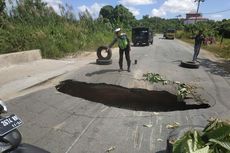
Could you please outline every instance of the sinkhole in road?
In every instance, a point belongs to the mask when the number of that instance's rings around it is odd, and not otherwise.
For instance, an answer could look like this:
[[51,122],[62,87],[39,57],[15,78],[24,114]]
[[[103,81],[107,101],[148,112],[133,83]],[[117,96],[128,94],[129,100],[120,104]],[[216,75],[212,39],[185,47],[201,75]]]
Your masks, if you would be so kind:
[[137,88],[127,88],[120,86],[102,83],[90,83],[82,82],[71,80],[65,80],[55,87],[58,91],[72,96],[85,99],[92,102],[101,103],[108,106],[126,109],[142,111],[170,111],[183,110],[194,109],[207,108],[211,106],[205,103],[199,104],[195,103],[191,104],[186,104],[186,102],[177,102],[177,96],[167,91],[161,91],[149,90]]

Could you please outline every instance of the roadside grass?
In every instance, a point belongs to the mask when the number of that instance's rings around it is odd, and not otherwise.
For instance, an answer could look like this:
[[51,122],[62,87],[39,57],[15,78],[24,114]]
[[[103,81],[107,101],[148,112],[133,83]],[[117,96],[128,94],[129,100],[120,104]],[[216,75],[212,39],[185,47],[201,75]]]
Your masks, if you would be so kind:
[[230,39],[226,39],[226,37],[223,41],[222,45],[220,45],[220,41],[217,41],[215,44],[211,45],[203,46],[203,48],[214,53],[215,53],[221,57],[226,59],[230,59]]
[[94,25],[90,25],[94,29],[89,29],[83,24],[71,23],[67,23],[50,24],[39,26],[30,25],[22,23],[9,23],[4,29],[0,27],[0,54],[2,54],[20,51],[35,49],[41,49],[42,55],[45,58],[60,58],[65,56],[69,54],[75,54],[82,51],[96,50],[96,48],[102,45],[107,45],[112,41],[113,37],[113,32],[100,23],[94,23]]
[[[217,38],[215,44],[203,45],[202,44],[202,48],[208,51],[212,52],[218,56],[227,60],[230,59],[230,39],[224,38],[223,41],[222,45],[220,45],[220,38]],[[194,39],[193,39],[186,37],[180,37],[182,38],[177,38],[179,39],[190,44],[194,44]]]

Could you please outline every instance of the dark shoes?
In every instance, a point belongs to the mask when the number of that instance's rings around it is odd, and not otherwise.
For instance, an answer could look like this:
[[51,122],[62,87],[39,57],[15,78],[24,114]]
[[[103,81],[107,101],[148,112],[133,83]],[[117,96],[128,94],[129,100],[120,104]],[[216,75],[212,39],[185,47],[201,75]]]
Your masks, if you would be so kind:
[[[123,71],[123,68],[121,68],[118,70],[119,72]],[[130,68],[128,68],[127,71],[130,72],[131,72]]]

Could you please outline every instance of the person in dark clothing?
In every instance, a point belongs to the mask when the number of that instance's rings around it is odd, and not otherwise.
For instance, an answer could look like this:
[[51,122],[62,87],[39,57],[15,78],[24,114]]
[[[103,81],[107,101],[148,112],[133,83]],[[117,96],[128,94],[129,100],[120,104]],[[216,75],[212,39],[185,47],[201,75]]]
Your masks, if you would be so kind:
[[204,42],[205,38],[202,31],[200,30],[199,32],[195,37],[194,54],[193,57],[193,62],[195,62],[196,61],[199,54],[202,42]]
[[123,69],[123,55],[125,52],[125,55],[127,63],[127,71],[130,72],[130,67],[131,63],[130,56],[131,47],[130,46],[130,42],[126,34],[125,33],[121,33],[121,29],[119,28],[118,28],[114,31],[115,33],[115,37],[111,44],[109,45],[108,49],[112,47],[116,42],[118,42],[119,52],[119,69],[120,67],[119,71],[122,71]]

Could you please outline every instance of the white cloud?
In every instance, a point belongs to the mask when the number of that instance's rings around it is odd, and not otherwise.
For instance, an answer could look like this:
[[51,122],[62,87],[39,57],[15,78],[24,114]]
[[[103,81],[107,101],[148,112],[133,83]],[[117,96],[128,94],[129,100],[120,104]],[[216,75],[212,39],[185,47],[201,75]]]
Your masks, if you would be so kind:
[[124,5],[147,5],[152,4],[156,1],[154,0],[119,0],[119,4],[120,3]]
[[100,10],[104,5],[102,4],[94,3],[93,5],[89,6],[83,5],[79,7],[78,8],[79,11],[83,12],[87,10],[88,10],[90,14],[91,14],[93,18],[97,18],[99,14]]
[[168,11],[170,13],[185,13],[190,12],[194,10],[195,10],[196,6],[195,2],[193,1],[195,0],[166,0],[159,9],[153,9],[151,13],[151,16],[157,16],[159,17],[167,15]]
[[137,9],[133,7],[126,7],[128,8],[130,12],[132,12],[133,15],[136,16],[140,15],[140,13],[139,9]]
[[166,12],[162,9],[153,9],[151,13],[151,16],[155,16],[159,17],[167,15],[166,14]]
[[223,15],[219,14],[213,14],[215,15],[210,15],[209,18],[213,20],[220,21],[224,19]]
[[48,6],[53,8],[56,13],[60,14],[60,10],[59,5],[63,5],[63,2],[60,0],[42,0],[42,1],[47,3]]

